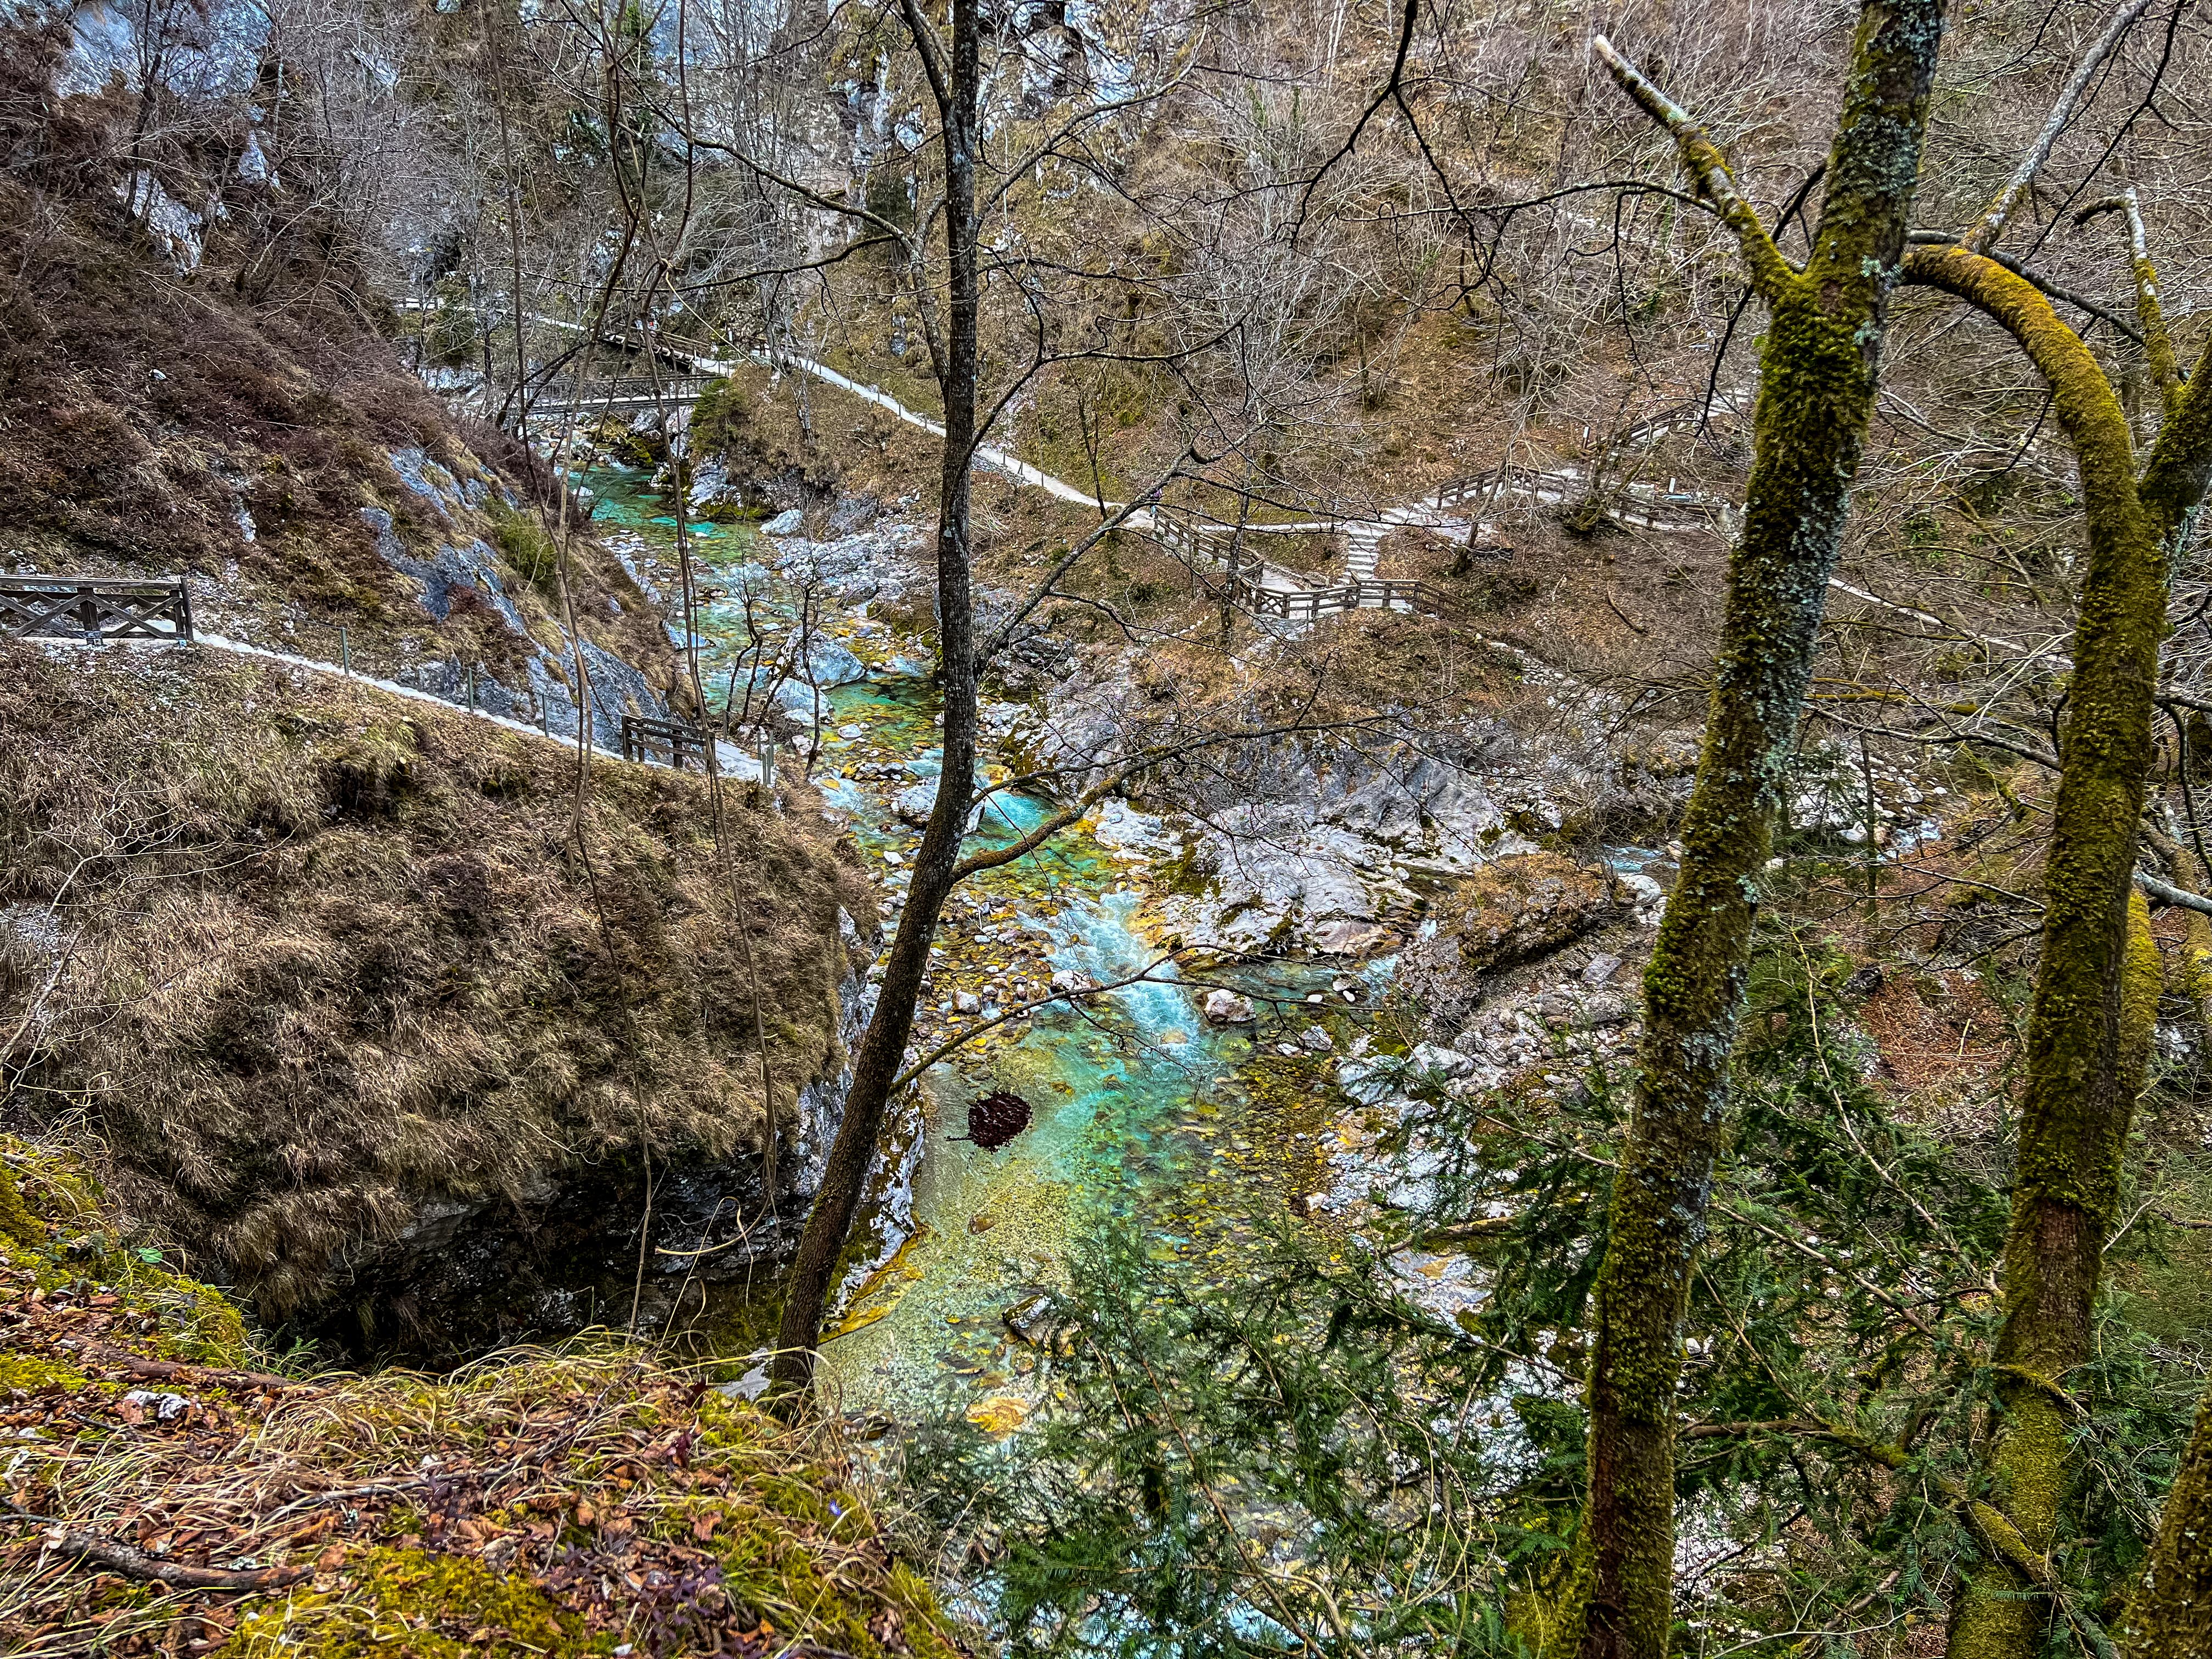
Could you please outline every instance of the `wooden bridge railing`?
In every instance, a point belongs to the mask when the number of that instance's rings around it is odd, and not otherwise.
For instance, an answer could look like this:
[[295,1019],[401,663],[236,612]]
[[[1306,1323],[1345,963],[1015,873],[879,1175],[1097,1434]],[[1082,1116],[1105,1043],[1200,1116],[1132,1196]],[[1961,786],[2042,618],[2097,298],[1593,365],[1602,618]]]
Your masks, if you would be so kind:
[[1201,524],[1193,516],[1171,508],[1154,509],[1152,536],[1169,552],[1192,562],[1202,558],[1226,568],[1224,584],[1230,603],[1253,614],[1299,622],[1360,610],[1384,610],[1450,616],[1464,609],[1450,594],[1427,583],[1411,580],[1346,577],[1324,586],[1313,583],[1303,574],[1243,554],[1237,544],[1234,527]]
[[657,383],[648,376],[628,376],[586,381],[555,380],[532,389],[531,405],[532,412],[541,414],[595,407],[604,404],[634,404],[663,398],[672,404],[694,403],[703,392],[711,377],[701,375],[663,376]]
[[[1428,499],[1437,508],[1448,508],[1512,496],[1551,504],[1566,504],[1587,498],[1591,487],[1588,475],[1571,471],[1547,471],[1503,465],[1446,486]],[[1696,529],[1712,522],[1716,503],[1696,491],[1680,490],[1672,479],[1666,489],[1648,483],[1631,483],[1599,503],[1603,514],[1632,527],[1671,531]]]
[[1449,595],[1427,583],[1416,580],[1373,578],[1346,580],[1332,586],[1293,590],[1268,587],[1249,575],[1240,572],[1230,578],[1231,602],[1255,615],[1276,617],[1289,621],[1316,620],[1322,617],[1364,610],[1379,610],[1449,617],[1461,614],[1464,607]]
[[670,756],[670,764],[679,770],[685,767],[687,755],[696,756],[702,770],[708,770],[712,738],[705,728],[689,723],[625,714],[622,724],[622,753],[626,760],[647,761],[657,758],[657,751],[665,748]]
[[191,640],[193,632],[188,591],[181,580],[65,575],[0,575],[0,633],[9,636],[62,638],[100,642],[111,639]]

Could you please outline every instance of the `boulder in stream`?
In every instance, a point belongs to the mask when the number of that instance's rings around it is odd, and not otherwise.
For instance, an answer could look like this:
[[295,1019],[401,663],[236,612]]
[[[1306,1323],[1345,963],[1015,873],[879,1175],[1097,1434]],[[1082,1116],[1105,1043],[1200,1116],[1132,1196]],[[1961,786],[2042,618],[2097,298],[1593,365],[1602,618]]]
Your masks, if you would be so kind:
[[1253,1024],[1256,1017],[1253,1005],[1247,998],[1224,987],[1210,991],[1200,1005],[1205,1017],[1212,1024],[1221,1025]]
[[1513,964],[1552,951],[1613,919],[1618,904],[1613,883],[1605,871],[1583,867],[1555,853],[1538,852],[1500,857],[1480,867],[1438,910],[1438,934],[1455,942],[1464,968],[1478,972]]

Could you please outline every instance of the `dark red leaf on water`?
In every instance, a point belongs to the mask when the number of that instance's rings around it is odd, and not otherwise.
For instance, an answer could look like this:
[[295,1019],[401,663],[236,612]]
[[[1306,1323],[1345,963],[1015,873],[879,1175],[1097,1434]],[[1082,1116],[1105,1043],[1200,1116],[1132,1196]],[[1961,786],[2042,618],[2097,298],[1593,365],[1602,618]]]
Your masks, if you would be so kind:
[[1023,1097],[1004,1091],[983,1097],[971,1103],[968,1109],[969,1135],[975,1144],[993,1151],[1008,1143],[1031,1123],[1031,1107]]

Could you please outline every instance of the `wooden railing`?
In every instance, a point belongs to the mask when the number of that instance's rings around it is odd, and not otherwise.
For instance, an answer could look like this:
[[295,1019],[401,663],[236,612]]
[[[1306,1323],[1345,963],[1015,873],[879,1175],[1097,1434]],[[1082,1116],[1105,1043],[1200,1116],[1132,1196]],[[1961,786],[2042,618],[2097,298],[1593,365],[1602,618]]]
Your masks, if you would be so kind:
[[605,404],[634,404],[664,400],[672,405],[695,402],[703,392],[711,377],[698,375],[667,375],[656,381],[649,376],[626,376],[584,381],[562,380],[549,381],[532,390],[530,407],[533,413],[547,414],[591,409]]
[[188,592],[182,580],[141,580],[84,575],[0,575],[0,634],[15,637],[54,637],[100,642],[111,639],[191,640],[193,633]]
[[[1237,541],[1236,526],[1202,522],[1190,513],[1161,507],[1152,513],[1152,537],[1168,551],[1191,562],[1202,559],[1226,568],[1222,586],[1231,604],[1253,614],[1301,622],[1364,609],[1449,616],[1460,613],[1463,607],[1446,592],[1419,580],[1346,577],[1328,585],[1314,583],[1305,575],[1245,553]],[[1315,533],[1315,526],[1298,526],[1298,533]]]
[[671,766],[683,770],[688,755],[696,756],[702,770],[708,770],[712,738],[705,728],[689,723],[626,714],[622,721],[622,750],[624,759],[635,761],[657,761],[659,750],[666,749]]
[[1331,586],[1291,590],[1272,587],[1241,572],[1227,579],[1231,603],[1254,614],[1297,621],[1364,610],[1383,610],[1429,615],[1455,616],[1464,610],[1458,601],[1438,588],[1418,580],[1383,579],[1346,579]]
[[[1429,503],[1440,509],[1513,497],[1552,505],[1567,505],[1587,500],[1591,488],[1588,476],[1575,471],[1548,471],[1504,465],[1448,485],[1430,497]],[[1599,499],[1597,507],[1603,515],[1632,527],[1666,531],[1695,530],[1714,521],[1717,503],[1697,491],[1679,489],[1672,480],[1664,490],[1655,484],[1631,483]]]

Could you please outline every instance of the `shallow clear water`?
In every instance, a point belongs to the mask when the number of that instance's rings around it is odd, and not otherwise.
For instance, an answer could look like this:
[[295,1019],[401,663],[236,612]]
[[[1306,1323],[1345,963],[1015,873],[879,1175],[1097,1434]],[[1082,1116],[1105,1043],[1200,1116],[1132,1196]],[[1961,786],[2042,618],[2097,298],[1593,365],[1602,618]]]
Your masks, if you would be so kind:
[[[923,1079],[923,1144],[912,1178],[914,1232],[892,1255],[888,1237],[824,1346],[826,1378],[848,1412],[881,1413],[908,1421],[950,1406],[1009,1426],[1034,1402],[1034,1356],[1012,1338],[1003,1316],[1065,1280],[1070,1254],[1105,1232],[1146,1234],[1156,1254],[1206,1257],[1224,1270],[1256,1205],[1282,1206],[1297,1191],[1300,1127],[1274,1088],[1255,1103],[1255,1075],[1312,1085],[1320,1063],[1275,1051],[1320,1012],[1297,1000],[1328,982],[1323,971],[1279,964],[1265,975],[1230,969],[1204,976],[1299,1003],[1291,1018],[1240,1028],[1210,1027],[1197,1006],[1206,989],[1176,982],[1131,984],[1073,1010],[1060,1006],[1010,1024],[936,1066]],[[931,997],[941,1003],[957,986],[982,996],[985,1014],[1045,994],[1051,971],[1071,969],[1103,984],[1146,971],[1165,954],[1145,924],[1150,859],[1103,845],[1079,824],[1021,861],[972,879],[941,933]],[[884,855],[909,854],[920,834],[891,816],[890,798],[939,769],[933,701],[926,681],[882,670],[868,680],[826,693],[825,744],[813,776],[885,881],[887,903],[896,905],[901,877]],[[592,474],[600,521],[642,534],[672,561],[675,523],[634,473]],[[968,1103],[997,1089],[1021,1094],[1035,1112],[1031,1127],[995,1152],[964,1140]],[[722,686],[743,641],[741,611],[714,605],[702,625],[710,695]],[[997,794],[975,840],[995,842],[1034,826],[1052,806],[1039,798]],[[915,647],[884,633],[854,631],[854,616],[833,614],[827,624],[866,661],[883,663]],[[696,550],[711,565],[757,557],[759,538],[744,529]],[[762,592],[763,613],[782,603],[771,583]]]

